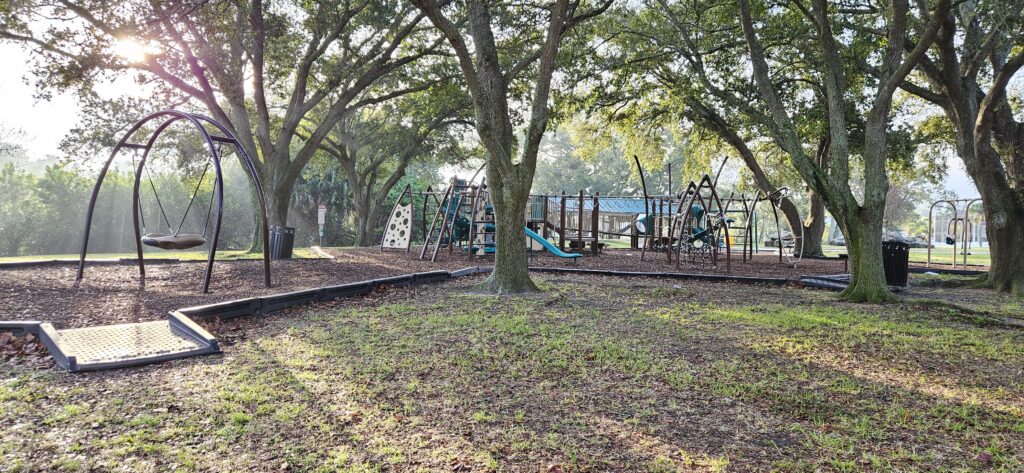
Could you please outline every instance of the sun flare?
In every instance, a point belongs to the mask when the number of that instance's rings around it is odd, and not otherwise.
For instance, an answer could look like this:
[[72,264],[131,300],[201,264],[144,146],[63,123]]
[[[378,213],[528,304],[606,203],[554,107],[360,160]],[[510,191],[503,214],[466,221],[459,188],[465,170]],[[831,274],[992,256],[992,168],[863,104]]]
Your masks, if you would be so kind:
[[131,62],[142,62],[146,60],[149,55],[158,52],[158,48],[154,46],[142,43],[134,39],[127,38],[117,40],[114,49],[115,54]]

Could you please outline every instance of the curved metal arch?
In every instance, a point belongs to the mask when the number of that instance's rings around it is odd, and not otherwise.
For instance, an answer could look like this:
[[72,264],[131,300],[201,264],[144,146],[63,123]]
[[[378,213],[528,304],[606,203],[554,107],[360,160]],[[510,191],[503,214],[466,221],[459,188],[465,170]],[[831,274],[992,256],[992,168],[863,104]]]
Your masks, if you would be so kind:
[[[783,265],[783,259],[786,258],[786,264],[796,267],[802,260],[802,252],[805,239],[804,229],[801,225],[798,236],[797,230],[784,215],[780,215],[781,205],[782,200],[788,196],[789,189],[785,187],[777,189],[770,193],[759,191],[755,196],[752,208],[755,213],[758,205],[763,202],[767,202],[771,205],[772,215],[776,225],[776,236],[779,246],[779,263]],[[783,244],[782,225],[783,221],[794,240],[794,247],[792,253],[787,253]]]
[[[236,137],[226,128],[217,122],[205,116],[174,110],[162,110],[148,115],[137,121],[122,137],[114,148],[101,170],[91,194],[87,212],[76,282],[83,280],[85,262],[94,211],[99,192],[111,165],[118,154],[124,148],[145,150],[135,172],[133,191],[133,222],[137,257],[140,273],[140,286],[145,287],[145,269],[142,251],[139,221],[139,191],[142,173],[156,139],[172,124],[181,120],[189,122],[198,130],[209,150],[215,173],[215,190],[217,201],[217,215],[207,260],[206,270],[201,292],[208,292],[222,222],[223,206],[223,177],[220,158],[215,141],[232,144],[244,163],[248,174],[255,189],[261,210],[263,239],[264,273],[265,286],[269,287],[271,282],[269,256],[269,229],[264,195],[255,166]],[[165,117],[167,118],[150,135],[145,145],[128,143],[129,138],[135,135],[139,129],[150,122]],[[224,136],[212,136],[202,123],[208,123],[219,130]]]
[[[937,200],[931,205],[929,211],[928,235],[927,248],[926,267],[930,267],[933,238],[934,209],[937,205],[945,203],[951,207],[953,211],[953,217],[955,220],[958,216],[958,208],[954,200]],[[953,267],[956,268],[956,243],[954,239],[953,250]]]
[[[220,123],[207,116],[199,114],[192,114],[192,117],[213,126],[219,130],[225,138],[229,138],[246,167],[250,182],[254,187],[260,209],[260,215],[262,223],[262,228],[264,275],[265,287],[271,287],[269,244],[269,228],[265,195],[259,177],[259,173],[254,163],[237,138],[233,133]],[[209,278],[208,270],[205,286],[208,286]]]
[[776,236],[779,246],[779,250],[778,254],[779,264],[783,264],[784,250],[782,241],[781,226],[778,210],[773,199],[781,191],[777,190],[770,193],[759,191],[755,197],[753,206],[756,212],[757,205],[763,202],[767,202],[771,204],[772,216],[776,225]]
[[[968,199],[967,201],[964,214],[964,225],[962,249],[963,256],[962,263],[962,268],[967,268],[967,258],[970,246],[970,240],[973,233],[972,229],[973,225],[970,219],[970,211],[972,206],[977,203],[982,202],[981,198]],[[954,261],[956,258],[956,254],[954,251]]]
[[685,219],[689,212],[683,213],[683,209],[687,202],[692,199],[692,195],[696,195],[699,190],[697,183],[690,181],[682,191],[679,196],[680,200],[675,210],[672,214],[669,226],[666,254],[668,262],[672,263],[673,251],[673,245],[681,241],[676,239],[677,227],[681,237],[683,231],[681,226],[685,225],[685,222],[681,222],[680,219]]

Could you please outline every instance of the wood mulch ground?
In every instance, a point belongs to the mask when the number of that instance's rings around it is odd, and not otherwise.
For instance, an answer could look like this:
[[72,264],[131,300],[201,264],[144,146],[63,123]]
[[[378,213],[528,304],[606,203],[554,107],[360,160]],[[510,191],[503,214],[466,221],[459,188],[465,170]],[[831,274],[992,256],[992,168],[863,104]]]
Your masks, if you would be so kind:
[[[261,260],[224,261],[215,264],[210,294],[201,294],[199,290],[205,266],[202,262],[147,265],[147,287],[141,290],[138,285],[138,267],[130,264],[87,266],[85,278],[79,287],[74,286],[75,266],[71,264],[0,270],[0,320],[35,320],[53,323],[58,328],[67,328],[162,319],[172,309],[250,297],[433,270],[453,270],[470,266],[487,266],[494,263],[491,257],[469,258],[465,255],[439,252],[436,262],[418,259],[418,250],[381,253],[377,248],[345,249],[327,249],[334,259],[304,259],[273,261],[272,266],[273,283],[271,288],[263,288]],[[607,250],[597,256],[587,253],[575,262],[543,253],[536,253],[531,257],[530,266],[631,271],[726,274],[724,266],[700,270],[685,263],[678,269],[661,253],[648,252],[642,262],[637,250]],[[796,268],[778,263],[778,255],[759,255],[744,263],[737,254],[732,263],[730,275],[797,279],[801,275],[842,273],[844,266],[842,261],[805,259]]]

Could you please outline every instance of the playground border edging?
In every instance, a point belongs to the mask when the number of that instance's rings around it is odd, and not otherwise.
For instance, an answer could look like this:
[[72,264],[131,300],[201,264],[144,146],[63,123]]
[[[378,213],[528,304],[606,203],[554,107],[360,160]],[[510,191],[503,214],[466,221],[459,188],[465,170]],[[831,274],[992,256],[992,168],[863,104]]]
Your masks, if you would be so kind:
[[945,269],[921,267],[912,267],[908,268],[910,273],[921,274],[929,273],[930,272],[942,275],[959,275],[972,276],[981,275],[986,273],[989,271],[964,269]]
[[543,273],[599,275],[621,277],[648,277],[687,280],[698,280],[722,282],[732,282],[748,284],[760,284],[783,285],[796,281],[790,279],[782,278],[762,278],[746,276],[737,276],[706,274],[676,273],[670,272],[638,272],[591,269],[556,268],[540,267],[530,267],[528,270]]

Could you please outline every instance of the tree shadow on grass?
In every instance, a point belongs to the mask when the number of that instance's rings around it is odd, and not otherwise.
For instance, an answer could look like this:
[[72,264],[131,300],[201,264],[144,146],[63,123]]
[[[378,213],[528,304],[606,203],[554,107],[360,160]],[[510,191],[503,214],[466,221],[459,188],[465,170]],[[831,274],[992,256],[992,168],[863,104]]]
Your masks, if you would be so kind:
[[[372,463],[381,461],[379,445],[390,445],[388,462],[410,466],[448,467],[459,461],[478,468],[499,465],[530,469],[552,464],[584,469],[657,468],[714,469],[728,462],[738,469],[799,468],[982,466],[986,460],[973,461],[985,449],[992,450],[996,464],[1015,465],[1011,436],[1003,434],[1019,422],[1010,409],[994,409],[963,398],[934,396],[883,379],[863,377],[839,365],[818,363],[708,332],[709,326],[687,318],[678,321],[627,311],[595,316],[592,308],[550,307],[533,298],[504,298],[480,311],[472,298],[442,295],[431,301],[399,300],[379,308],[305,317],[291,325],[306,345],[298,352],[319,353],[306,368],[332,380],[326,383],[354,396],[346,399],[371,412],[359,429],[362,442],[354,448]],[[449,445],[445,455],[417,443]]]
[[[30,381],[53,398],[33,397],[24,405],[35,406],[39,436],[60,433],[70,441],[48,447],[58,452],[80,442],[96,457],[156,468],[194,464],[197,469],[290,468],[432,470],[536,469],[650,471],[933,469],[1020,468],[1020,386],[1000,379],[989,399],[978,399],[960,372],[979,359],[927,349],[935,328],[964,329],[949,320],[879,318],[877,331],[855,325],[868,314],[845,305],[831,313],[807,312],[825,300],[816,295],[762,287],[751,293],[734,284],[621,281],[613,278],[561,278],[547,298],[464,295],[468,282],[394,291],[378,299],[357,299],[263,318],[241,330],[245,336],[222,355],[135,369]],[[61,404],[89,401],[105,416],[135,419],[126,424],[88,428],[94,417],[73,417],[59,427],[44,426],[41,419],[59,414]],[[980,341],[1006,336],[1005,332],[975,327]],[[938,373],[947,375],[946,393],[929,389]],[[995,365],[1020,364],[1012,352]],[[127,404],[110,404],[110,398],[139,399]],[[176,408],[160,415],[152,412],[170,404]],[[784,302],[794,310],[784,313],[775,304]],[[37,449],[24,443],[26,456]]]

